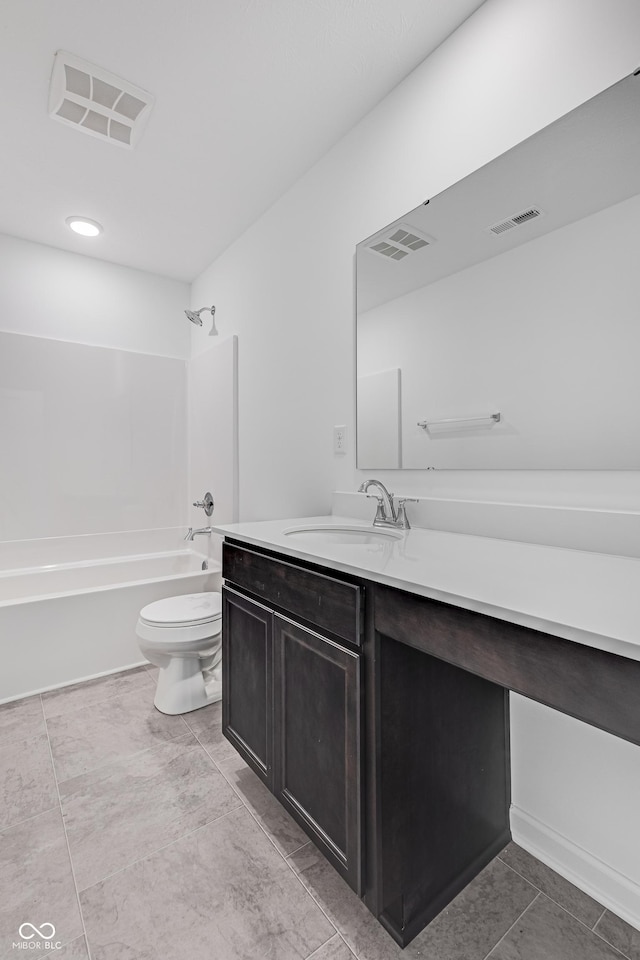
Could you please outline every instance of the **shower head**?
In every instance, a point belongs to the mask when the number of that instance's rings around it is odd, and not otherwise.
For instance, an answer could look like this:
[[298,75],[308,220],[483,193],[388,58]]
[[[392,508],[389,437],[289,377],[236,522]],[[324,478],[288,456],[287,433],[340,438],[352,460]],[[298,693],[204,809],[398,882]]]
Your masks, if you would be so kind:
[[185,314],[190,321],[198,326],[202,326],[202,320],[200,316],[201,312],[210,311],[212,318],[212,327],[209,333],[209,336],[215,336],[219,334],[215,326],[215,313],[216,309],[214,305],[210,307],[203,307],[196,311],[184,310]]

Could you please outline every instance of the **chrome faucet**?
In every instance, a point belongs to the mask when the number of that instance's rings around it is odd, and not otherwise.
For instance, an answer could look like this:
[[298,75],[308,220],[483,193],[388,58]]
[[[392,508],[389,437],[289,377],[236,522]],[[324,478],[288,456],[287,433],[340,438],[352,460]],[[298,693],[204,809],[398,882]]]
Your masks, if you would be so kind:
[[199,535],[210,536],[214,529],[210,526],[205,528],[195,529],[195,530],[191,527],[189,527],[188,531],[184,538],[185,541],[193,541],[195,537]]
[[[377,508],[375,517],[373,521],[373,526],[383,526],[406,530],[411,528],[406,513],[405,502],[417,502],[417,498],[400,498],[394,499],[394,494],[389,492],[385,486],[379,481],[374,479],[367,479],[358,487],[358,492],[364,493],[368,496],[377,498]],[[380,494],[367,494],[368,489],[373,486],[378,488]]]

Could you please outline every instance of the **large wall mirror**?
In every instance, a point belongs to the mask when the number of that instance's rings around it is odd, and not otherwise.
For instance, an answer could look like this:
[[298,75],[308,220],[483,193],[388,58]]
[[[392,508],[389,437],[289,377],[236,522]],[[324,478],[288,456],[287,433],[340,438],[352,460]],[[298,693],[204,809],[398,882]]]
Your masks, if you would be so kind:
[[633,74],[358,245],[357,255],[357,466],[361,469],[640,469],[640,77]]

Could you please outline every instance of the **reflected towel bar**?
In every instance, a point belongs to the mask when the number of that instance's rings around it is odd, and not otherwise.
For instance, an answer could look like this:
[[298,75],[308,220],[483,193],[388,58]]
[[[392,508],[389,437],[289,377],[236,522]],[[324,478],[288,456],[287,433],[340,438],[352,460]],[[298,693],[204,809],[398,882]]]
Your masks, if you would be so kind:
[[427,420],[417,422],[418,426],[427,430],[429,426],[459,424],[485,422],[489,424],[501,422],[501,413],[498,412],[487,416],[479,417],[453,418],[429,421]]

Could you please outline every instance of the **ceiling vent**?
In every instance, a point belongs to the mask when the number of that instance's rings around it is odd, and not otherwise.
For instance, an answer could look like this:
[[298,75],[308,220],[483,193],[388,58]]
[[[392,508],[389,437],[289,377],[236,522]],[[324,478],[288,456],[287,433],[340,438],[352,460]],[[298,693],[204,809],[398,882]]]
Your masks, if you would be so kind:
[[379,234],[367,245],[367,249],[376,254],[396,261],[401,260],[413,253],[436,242],[435,238],[426,234],[407,224],[390,227],[383,234]]
[[539,208],[535,207],[531,207],[511,217],[501,221],[485,229],[492,234],[498,236],[514,228],[543,215],[543,211]]
[[50,88],[49,113],[51,117],[90,135],[127,148],[133,148],[139,139],[155,101],[151,94],[112,74],[70,53],[58,51],[55,56]]

